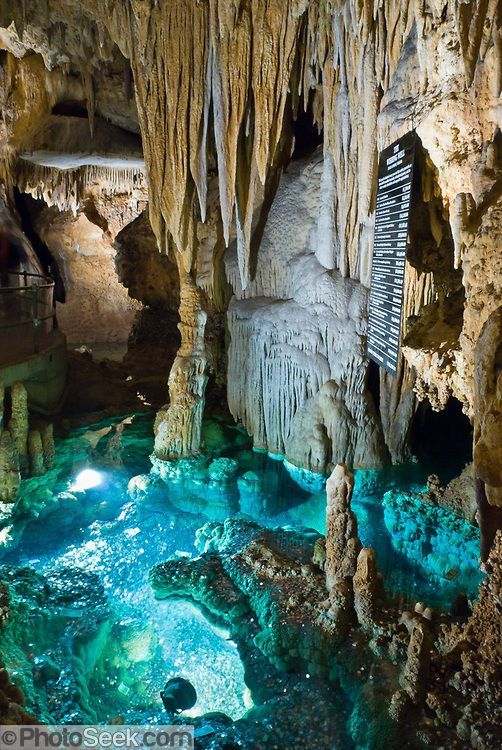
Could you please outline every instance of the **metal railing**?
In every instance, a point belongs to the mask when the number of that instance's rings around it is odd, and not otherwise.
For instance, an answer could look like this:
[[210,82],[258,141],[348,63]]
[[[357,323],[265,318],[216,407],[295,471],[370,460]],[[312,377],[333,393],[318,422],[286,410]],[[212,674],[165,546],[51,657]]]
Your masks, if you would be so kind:
[[16,329],[29,327],[32,334],[32,348],[34,354],[39,352],[43,336],[51,333],[56,326],[54,302],[54,290],[55,282],[50,278],[40,274],[23,271],[10,271],[6,274],[7,286],[0,286],[0,350],[3,346],[12,348],[25,343],[23,332]]

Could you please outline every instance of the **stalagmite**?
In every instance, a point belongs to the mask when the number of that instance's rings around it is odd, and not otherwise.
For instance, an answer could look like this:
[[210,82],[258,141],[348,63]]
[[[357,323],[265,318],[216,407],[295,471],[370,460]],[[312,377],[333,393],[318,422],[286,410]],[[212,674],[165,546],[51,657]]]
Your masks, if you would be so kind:
[[30,472],[32,476],[41,476],[45,471],[43,450],[41,433],[37,430],[30,430],[28,434],[28,449],[30,468]]
[[400,679],[400,683],[413,703],[419,706],[425,697],[425,691],[429,676],[430,656],[432,641],[429,626],[424,618],[413,618],[410,622],[410,638],[407,651],[407,660]]
[[49,470],[53,468],[55,464],[55,457],[56,453],[55,449],[53,425],[50,423],[43,428],[41,435],[43,451],[43,459],[45,468]]
[[326,484],[327,503],[326,516],[326,584],[329,592],[338,581],[355,576],[357,565],[357,557],[361,549],[361,545],[357,533],[357,520],[350,507],[350,503],[354,485],[354,478],[344,465],[339,464],[334,469]]
[[352,616],[353,599],[352,580],[357,568],[357,558],[361,548],[361,543],[357,534],[357,520],[350,507],[350,503],[354,485],[354,478],[344,465],[339,464],[334,469],[326,484],[327,505],[326,512],[326,560],[325,564],[326,582],[328,593],[329,614],[342,629],[347,626]]
[[354,598],[354,606],[359,624],[364,627],[369,629],[375,625],[377,617],[377,602],[382,586],[382,582],[377,571],[375,551],[371,548],[363,548],[359,553],[357,560],[357,566],[355,574],[353,578]]
[[12,386],[10,391],[11,399],[11,415],[9,423],[9,431],[22,464],[27,457],[27,444],[29,425],[27,398],[27,393],[26,389],[22,383],[18,382]]
[[20,483],[19,459],[14,442],[9,431],[4,430],[0,434],[0,501],[9,503],[13,501],[19,487]]

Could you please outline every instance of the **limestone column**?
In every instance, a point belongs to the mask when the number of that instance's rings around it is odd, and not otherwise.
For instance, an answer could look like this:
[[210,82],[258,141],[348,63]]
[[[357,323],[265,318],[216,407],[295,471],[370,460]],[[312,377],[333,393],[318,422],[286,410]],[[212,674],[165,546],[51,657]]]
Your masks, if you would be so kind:
[[181,335],[181,343],[168,380],[170,404],[158,413],[155,425],[155,456],[163,460],[186,456],[201,449],[201,430],[205,399],[207,359],[204,337],[207,315],[203,307],[202,293],[188,272],[180,268],[180,321],[178,325]]

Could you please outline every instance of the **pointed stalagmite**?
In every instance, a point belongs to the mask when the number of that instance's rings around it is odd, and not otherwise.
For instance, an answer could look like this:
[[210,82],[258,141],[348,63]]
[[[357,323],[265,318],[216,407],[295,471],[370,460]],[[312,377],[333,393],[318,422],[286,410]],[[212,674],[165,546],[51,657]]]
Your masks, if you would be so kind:
[[366,628],[371,628],[376,623],[377,605],[377,601],[381,587],[381,582],[378,575],[375,551],[371,548],[363,548],[358,555],[356,572],[353,578],[354,600],[354,606],[359,624]]
[[28,448],[30,468],[30,472],[32,476],[39,476],[45,473],[44,458],[41,433],[37,430],[30,430],[28,436]]
[[350,505],[354,484],[354,478],[344,465],[338,463],[326,483],[327,504],[326,527],[326,558],[325,569],[328,594],[328,616],[335,621],[339,632],[345,632],[353,618],[353,596],[352,579],[356,571],[357,557],[362,545],[357,535],[357,519],[351,510]]
[[18,455],[13,441],[9,431],[4,430],[0,434],[0,502],[13,502],[21,481],[20,476]]
[[326,584],[329,593],[336,584],[346,579],[352,579],[356,571],[358,554],[361,549],[361,544],[357,532],[357,519],[350,507],[350,503],[354,486],[354,478],[344,465],[338,463],[326,483],[327,502],[326,519]]

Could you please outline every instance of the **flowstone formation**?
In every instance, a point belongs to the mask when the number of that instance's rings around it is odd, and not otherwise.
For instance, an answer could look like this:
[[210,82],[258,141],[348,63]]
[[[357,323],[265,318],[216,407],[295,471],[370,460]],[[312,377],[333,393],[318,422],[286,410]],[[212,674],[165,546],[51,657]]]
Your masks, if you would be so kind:
[[291,164],[281,180],[263,232],[255,278],[244,289],[240,282],[236,248],[226,256],[227,271],[234,290],[227,317],[230,335],[228,358],[228,403],[234,418],[243,424],[253,437],[255,447],[285,456],[292,464],[325,474],[329,465],[341,461],[362,468],[382,466],[387,460],[388,454],[372,397],[366,389],[365,325],[367,294],[365,287],[325,268],[318,260],[317,251],[324,235],[318,224],[322,198],[322,154],[317,153],[315,159]]

